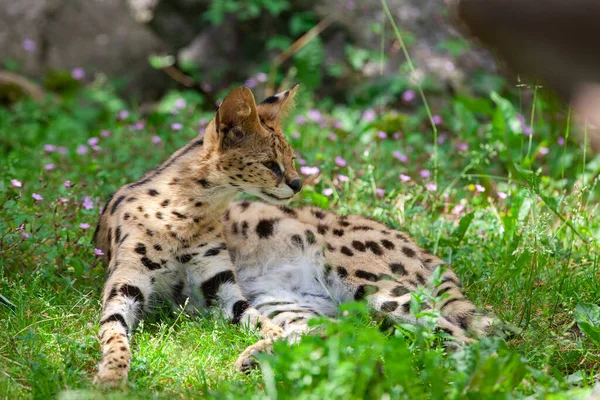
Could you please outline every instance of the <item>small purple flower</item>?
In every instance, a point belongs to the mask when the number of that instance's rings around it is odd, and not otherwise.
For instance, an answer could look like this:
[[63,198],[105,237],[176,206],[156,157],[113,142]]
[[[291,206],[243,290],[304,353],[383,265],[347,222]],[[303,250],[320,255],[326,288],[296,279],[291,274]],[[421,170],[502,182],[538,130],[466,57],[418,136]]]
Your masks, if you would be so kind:
[[369,123],[375,120],[376,116],[376,114],[374,110],[372,109],[368,109],[363,113],[362,117],[365,122]]
[[181,109],[185,108],[187,104],[184,98],[179,98],[175,100],[174,105],[176,109]]
[[203,82],[201,85],[201,89],[205,92],[209,93],[212,92],[213,88],[211,84],[206,82]]
[[118,114],[118,119],[120,120],[124,120],[128,118],[129,116],[129,112],[126,110],[120,110]]
[[346,8],[349,10],[353,10],[355,8],[355,4],[353,0],[348,0],[346,3]]
[[87,143],[91,146],[96,145],[99,143],[99,138],[97,137],[93,137],[89,139],[88,139]]
[[92,150],[96,152],[101,150],[101,147],[97,145],[93,145],[91,146]]
[[458,151],[463,152],[468,151],[469,147],[469,144],[466,142],[459,142],[458,144],[457,142],[456,148]]
[[76,80],[80,80],[84,78],[85,76],[85,72],[83,68],[79,67],[75,68],[71,71],[71,77]]
[[539,154],[543,156],[548,154],[550,150],[549,149],[548,147],[540,147],[538,151],[539,151]]
[[376,196],[381,198],[384,197],[385,193],[384,189],[380,188],[376,188]]
[[307,112],[307,117],[314,122],[321,122],[323,119],[322,115],[319,110],[314,109],[312,109]]
[[300,138],[301,136],[300,132],[299,131],[295,131],[290,134],[291,138],[296,140]]
[[561,146],[563,146],[565,143],[565,139],[563,137],[559,137],[557,140],[557,143]]
[[145,128],[145,123],[142,121],[137,121],[133,126],[132,124],[131,129],[134,130],[141,130]]
[[183,127],[184,126],[180,123],[172,123],[171,125],[171,129],[175,131],[178,131],[182,129]]
[[325,188],[324,190],[323,188],[322,194],[328,197],[330,197],[334,192],[335,191],[331,188]]
[[200,119],[198,123],[199,123],[200,126],[204,127],[208,124],[209,120],[206,118],[204,117]]
[[22,230],[21,235],[23,239],[27,239],[30,238],[30,235],[24,231],[23,232]]
[[267,82],[268,78],[268,75],[262,72],[261,72],[256,75],[256,80],[261,83]]
[[255,78],[251,77],[252,78],[248,78],[244,83],[244,85],[250,88],[253,88],[257,86],[258,82]]
[[428,189],[426,190],[432,191],[436,191],[437,189],[437,185],[435,183],[429,182],[431,183],[428,183],[424,186]]
[[36,193],[33,193],[32,196],[34,199],[34,200],[39,201],[43,200],[43,197],[40,195]]
[[456,215],[460,215],[463,211],[465,207],[465,206],[461,204],[456,204],[451,211],[451,214]]
[[55,145],[51,144],[47,144],[45,145],[44,146],[44,151],[49,152],[53,152],[57,150],[57,147]]
[[347,182],[349,181],[349,177],[345,175],[339,174],[338,176],[337,174],[337,179],[341,182]]
[[347,165],[347,161],[341,157],[340,156],[336,156],[334,162],[335,160],[335,164],[340,167],[346,167]]
[[331,141],[337,141],[338,137],[334,132],[329,132],[327,136],[327,138]]
[[85,229],[89,229],[90,227],[91,226],[87,223],[81,223],[79,226],[80,228]]
[[94,251],[95,255],[100,256],[104,255],[104,253],[101,249],[95,248]]
[[486,188],[479,184],[476,184],[475,187],[476,191],[480,193],[481,193],[485,192]]
[[307,123],[307,118],[301,115],[298,115],[295,120],[298,125],[303,125]]
[[53,170],[55,169],[56,165],[53,163],[49,163],[45,165],[44,164],[44,169],[48,171]]
[[69,152],[68,151],[67,147],[61,146],[57,148],[57,150],[59,154],[64,155],[65,155]]
[[407,175],[403,174],[400,174],[399,177],[402,183],[405,183],[411,181],[411,177]]
[[386,132],[382,131],[378,131],[377,135],[379,138],[383,140],[387,138],[387,136],[388,136]]
[[528,137],[531,136],[534,132],[533,128],[530,126],[526,125],[522,127],[523,131],[523,134]]
[[67,198],[62,198],[62,196],[59,200],[60,202],[64,204],[69,202],[69,199]]
[[437,115],[433,115],[432,118],[433,123],[437,126],[438,125],[442,124],[443,121],[441,116]]
[[302,166],[300,169],[301,173],[305,175],[315,175],[319,174],[320,170],[318,167],[314,166]]
[[448,133],[444,132],[439,135],[437,139],[437,143],[441,145],[442,144],[446,141],[448,137]]
[[93,202],[89,196],[85,196],[83,200],[82,205],[84,209],[90,210],[94,208],[94,204]]
[[393,137],[394,140],[399,140],[402,136],[402,132],[398,131],[399,132],[395,132],[392,137]]
[[151,139],[154,144],[158,144],[162,141],[160,137],[156,135],[153,135]]
[[306,160],[298,156],[296,160],[299,165],[306,165]]
[[11,179],[11,183],[13,187],[20,188],[23,186],[22,182],[16,179]]
[[425,169],[420,171],[420,176],[425,179],[431,177],[431,172],[429,170]]
[[341,121],[337,120],[334,121],[332,126],[336,129],[343,129],[343,125]]
[[64,185],[65,188],[69,188],[72,187],[72,182],[70,180],[66,180],[63,185]]
[[402,95],[402,99],[405,103],[409,103],[413,101],[416,97],[416,94],[414,90],[409,89],[409,90],[404,91]]
[[508,197],[508,194],[504,192],[497,192],[497,194],[499,198],[504,200],[505,199]]
[[402,162],[405,163],[408,161],[408,157],[404,154],[399,151],[393,151],[392,153],[393,157]]
[[29,38],[25,38],[27,39],[24,39],[22,45],[24,50],[31,53],[36,51],[37,46],[36,43],[36,42]]
[[107,137],[111,136],[111,131],[109,130],[102,130],[101,129],[100,134],[103,137]]

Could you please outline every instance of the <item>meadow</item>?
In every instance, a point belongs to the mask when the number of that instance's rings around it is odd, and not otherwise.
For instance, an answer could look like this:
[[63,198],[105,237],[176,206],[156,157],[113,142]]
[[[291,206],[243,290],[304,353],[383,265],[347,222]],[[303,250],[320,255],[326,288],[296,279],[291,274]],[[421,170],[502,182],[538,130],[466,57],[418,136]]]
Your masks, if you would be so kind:
[[[497,316],[514,333],[507,338],[491,337],[448,354],[432,326],[390,326],[372,317],[361,303],[342,306],[339,322],[319,321],[326,326],[327,337],[307,337],[297,346],[278,344],[274,355],[260,356],[260,369],[245,376],[234,371],[233,364],[239,352],[258,338],[257,334],[228,324],[215,312],[199,318],[161,308],[138,327],[133,337],[133,362],[126,389],[103,393],[91,384],[100,356],[97,335],[104,268],[91,241],[100,212],[112,191],[138,178],[194,137],[201,135],[215,108],[195,91],[172,91],[150,109],[118,98],[110,81],[65,77],[61,95],[50,95],[40,102],[24,99],[0,109],[0,310],[3,328],[0,332],[0,398],[304,398],[516,399],[520,398],[583,399],[597,392],[600,375],[600,229],[599,190],[600,158],[585,147],[585,133],[575,136],[570,111],[537,85],[514,88],[500,78],[487,75],[475,80],[471,92],[449,94],[425,85],[423,94],[406,79],[396,88],[397,96],[344,102],[316,99],[308,88],[301,91],[297,108],[285,123],[287,137],[298,153],[297,166],[304,180],[304,189],[291,205],[314,204],[343,214],[358,213],[407,232],[422,246],[449,262],[462,280],[468,297],[481,309]],[[436,315],[419,314],[418,303],[429,295],[424,290],[413,295],[417,316],[431,320]],[[253,83],[261,90],[261,75]]]

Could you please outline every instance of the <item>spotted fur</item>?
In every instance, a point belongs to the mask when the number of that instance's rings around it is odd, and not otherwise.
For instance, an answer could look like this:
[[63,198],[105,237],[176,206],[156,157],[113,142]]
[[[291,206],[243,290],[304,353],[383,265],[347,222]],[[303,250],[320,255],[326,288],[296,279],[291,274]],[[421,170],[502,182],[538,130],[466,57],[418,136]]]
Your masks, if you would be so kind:
[[[421,286],[427,287],[443,299],[436,304],[426,304],[425,308],[434,308],[440,311],[439,328],[454,337],[458,343],[472,341],[472,337],[486,334],[493,320],[477,311],[472,303],[462,294],[460,281],[451,269],[445,268],[440,286],[433,288],[431,280],[434,269],[443,263],[439,258],[423,250],[405,234],[374,221],[355,215],[340,217],[333,213],[311,207],[294,210],[256,202],[252,203],[233,203],[229,208],[225,231],[229,250],[232,255],[241,290],[250,303],[264,315],[270,318],[284,330],[283,338],[292,342],[308,331],[308,320],[317,316],[336,317],[339,304],[352,300],[365,300],[374,311],[384,314],[397,323],[419,323],[410,311],[411,293]],[[252,364],[250,358],[258,351],[264,351],[271,342],[266,341],[249,348],[239,357],[237,367],[243,370]],[[248,225],[247,236],[242,236],[236,226]]]
[[[126,379],[131,360],[129,337],[135,325],[158,297],[170,299],[175,306],[189,302],[189,309],[201,309],[216,303],[232,322],[259,326],[264,337],[276,337],[282,330],[258,312],[247,300],[240,290],[224,236],[222,223],[229,203],[240,191],[253,194],[271,202],[280,203],[294,196],[301,186],[293,161],[294,155],[281,130],[280,119],[297,91],[295,87],[256,106],[252,93],[246,88],[234,89],[224,100],[206,130],[204,138],[196,138],[162,164],[135,182],[120,188],[107,204],[100,219],[95,237],[98,247],[104,251],[108,274],[105,285],[99,336],[102,349],[102,359],[96,381],[112,384]],[[264,222],[259,231],[265,237],[271,236],[276,221]],[[240,229],[243,234],[252,235],[257,231],[241,224]]]

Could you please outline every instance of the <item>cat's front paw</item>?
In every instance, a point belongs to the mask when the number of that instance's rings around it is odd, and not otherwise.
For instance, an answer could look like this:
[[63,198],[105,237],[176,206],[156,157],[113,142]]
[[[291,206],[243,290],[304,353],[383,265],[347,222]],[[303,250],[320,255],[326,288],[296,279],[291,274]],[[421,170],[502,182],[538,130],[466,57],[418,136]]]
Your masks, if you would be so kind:
[[240,355],[236,361],[235,365],[235,369],[239,372],[247,373],[258,366],[255,356],[263,352],[272,353],[272,340],[268,339],[263,339],[245,349]]

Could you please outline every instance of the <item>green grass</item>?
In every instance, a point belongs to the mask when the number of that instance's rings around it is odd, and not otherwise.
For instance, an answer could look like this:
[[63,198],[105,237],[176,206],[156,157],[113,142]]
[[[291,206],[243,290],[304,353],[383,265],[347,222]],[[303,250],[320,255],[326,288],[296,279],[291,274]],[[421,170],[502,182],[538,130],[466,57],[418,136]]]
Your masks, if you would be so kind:
[[[310,337],[294,348],[280,343],[275,355],[261,358],[261,370],[244,377],[232,370],[236,356],[259,336],[228,324],[215,314],[193,318],[162,309],[144,321],[133,336],[133,359],[127,391],[103,393],[111,398],[187,397],[250,398],[525,398],[582,398],[590,394],[600,371],[600,297],[598,181],[600,158],[584,151],[571,135],[564,146],[556,141],[568,131],[567,114],[539,91],[530,107],[520,108],[518,97],[508,93],[451,97],[432,92],[432,114],[441,116],[436,145],[426,109],[418,102],[388,106],[391,111],[367,120],[364,107],[338,105],[321,110],[325,121],[304,123],[292,116],[286,125],[290,140],[308,166],[319,166],[320,174],[305,176],[305,188],[295,204],[312,203],[344,213],[359,213],[408,232],[423,246],[450,262],[463,280],[468,297],[520,332],[510,340],[488,339],[454,354],[446,354],[436,335],[426,328],[381,329],[359,305],[349,305],[341,323],[327,323],[328,338]],[[104,271],[89,242],[101,208],[110,193],[141,175],[197,135],[209,113],[202,111],[202,99],[190,92],[169,94],[158,109],[145,117],[116,97],[110,87],[97,84],[39,104],[23,101],[0,111],[0,292],[13,306],[1,302],[0,313],[4,325],[0,333],[0,398],[94,398],[103,396],[91,383],[100,355],[96,336]],[[296,115],[305,115],[311,98],[303,92]],[[170,112],[177,97],[186,98],[188,105],[177,114]],[[533,137],[524,136],[522,120],[533,121]],[[66,154],[44,151],[46,144],[66,147]],[[100,138],[95,152],[86,142],[93,137]],[[125,121],[117,117],[121,109],[130,109]],[[348,161],[345,167],[336,166],[336,156]],[[421,178],[421,170],[431,170],[432,178]],[[87,154],[76,153],[79,145],[87,145]],[[23,187],[12,187],[11,178],[21,181]],[[171,128],[174,122],[183,123],[182,131]],[[433,174],[434,151],[437,158],[437,174]],[[134,128],[135,122],[144,121],[143,129]],[[40,194],[44,200],[35,201],[31,194]],[[326,189],[334,189],[330,197],[321,193]],[[400,173],[412,178],[402,183]]]

